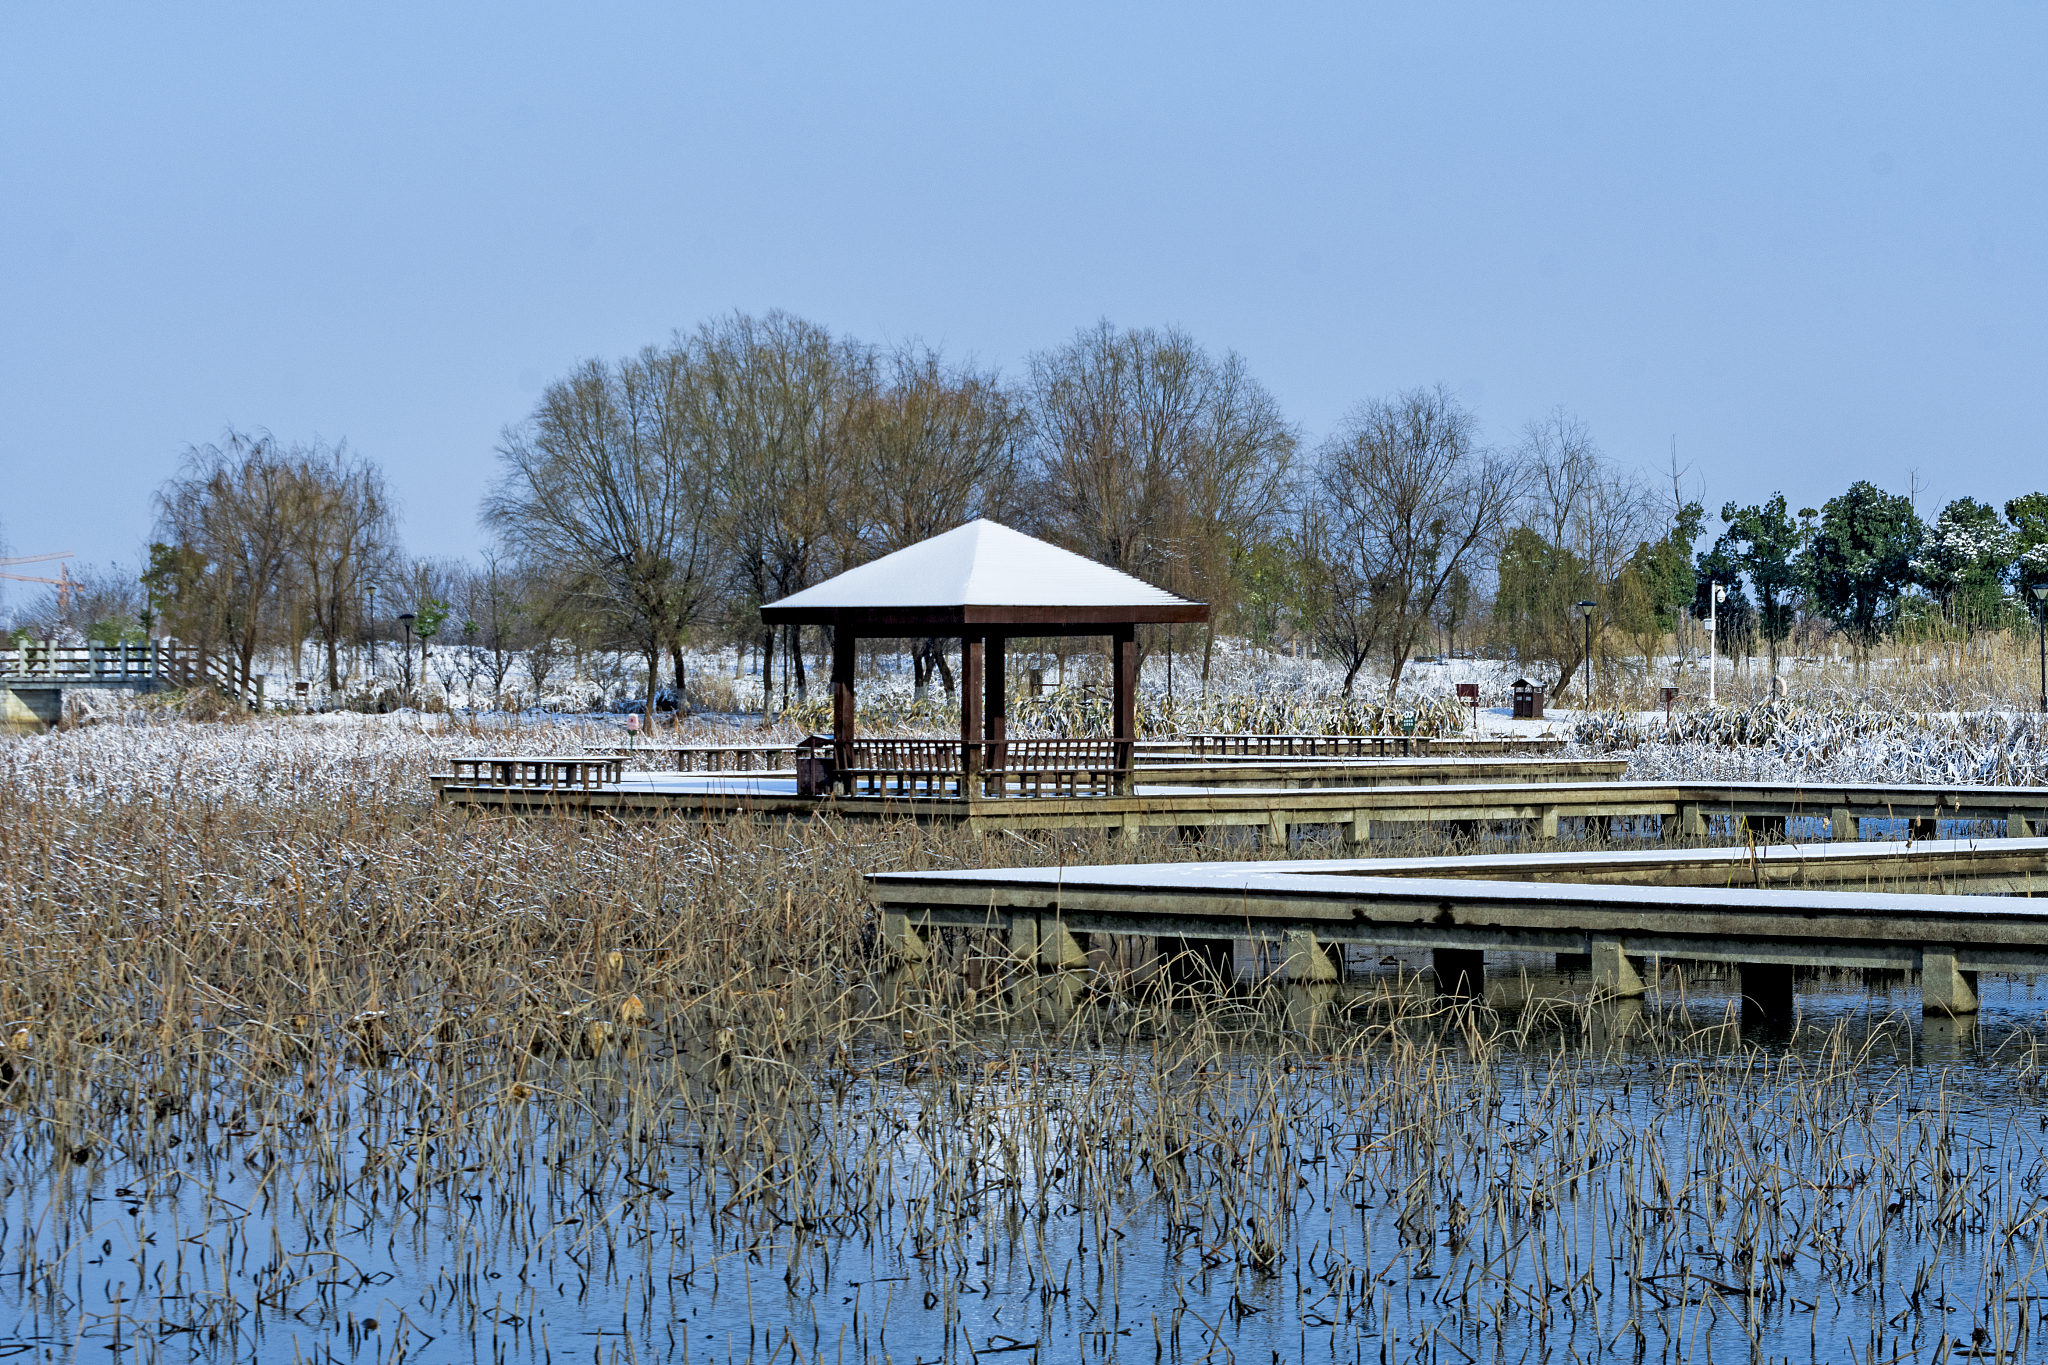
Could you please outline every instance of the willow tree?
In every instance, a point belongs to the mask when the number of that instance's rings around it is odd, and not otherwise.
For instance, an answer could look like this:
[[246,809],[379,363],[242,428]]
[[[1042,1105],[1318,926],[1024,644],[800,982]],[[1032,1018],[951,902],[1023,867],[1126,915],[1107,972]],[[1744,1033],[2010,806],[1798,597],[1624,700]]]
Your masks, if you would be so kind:
[[284,461],[294,486],[290,546],[295,579],[310,608],[322,644],[328,688],[339,689],[341,644],[357,621],[364,588],[384,574],[396,550],[396,510],[380,469],[372,462],[349,453],[346,441],[331,447],[319,442],[285,452]]
[[1560,407],[1526,427],[1514,455],[1524,490],[1500,556],[1494,617],[1527,672],[1547,663],[1553,670],[1544,683],[1553,694],[1587,662],[1586,627],[1575,610],[1581,600],[1597,604],[1593,649],[1602,649],[1609,625],[1627,626],[1632,612],[1644,605],[1634,589],[1623,591],[1623,576],[1636,570],[1638,549],[1668,533],[1671,519],[1639,475],[1608,460],[1580,420]]
[[270,434],[229,431],[221,442],[188,448],[179,472],[157,494],[159,544],[168,547],[164,557],[183,567],[164,581],[171,598],[165,604],[167,619],[178,633],[205,643],[224,641],[234,654],[242,678],[249,676],[277,595],[292,567],[298,485],[284,451]]

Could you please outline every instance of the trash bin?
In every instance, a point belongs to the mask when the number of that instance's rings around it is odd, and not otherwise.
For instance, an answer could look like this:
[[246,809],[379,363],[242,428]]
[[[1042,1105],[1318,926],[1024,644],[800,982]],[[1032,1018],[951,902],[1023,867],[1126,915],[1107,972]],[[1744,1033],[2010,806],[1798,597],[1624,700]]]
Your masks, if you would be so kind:
[[1512,685],[1512,714],[1515,719],[1545,720],[1545,697],[1543,689],[1526,679],[1517,679]]
[[816,797],[828,796],[832,791],[836,774],[835,748],[833,739],[829,736],[811,735],[800,741],[796,747],[795,755],[798,795]]

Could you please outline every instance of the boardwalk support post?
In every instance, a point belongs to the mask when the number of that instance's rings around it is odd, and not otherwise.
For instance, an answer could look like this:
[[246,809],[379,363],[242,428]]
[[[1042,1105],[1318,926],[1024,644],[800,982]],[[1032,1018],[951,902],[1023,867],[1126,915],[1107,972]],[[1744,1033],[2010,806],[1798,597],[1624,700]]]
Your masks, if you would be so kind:
[[1743,1023],[1786,1023],[1792,1019],[1794,1012],[1794,995],[1791,966],[1783,964],[1745,963],[1739,965],[1739,973]]
[[2024,838],[2033,837],[2032,825],[2026,813],[2018,811],[2008,812],[2004,825],[2004,835],[2008,838]]
[[1645,995],[1647,988],[1627,956],[1619,939],[1609,936],[1594,936],[1590,943],[1590,951],[1593,995],[1598,999],[1630,998]]
[[908,912],[886,907],[881,916],[883,944],[890,958],[901,963],[921,963],[930,957],[929,949],[911,922]]
[[1953,947],[1926,947],[1921,951],[1921,978],[1924,1013],[1947,1016],[1971,1015],[1978,1011],[1977,973],[1960,970]]
[[1472,1001],[1484,1000],[1484,951],[1480,950],[1438,948],[1433,951],[1433,963],[1439,995],[1453,1000]]
[[1290,930],[1285,934],[1284,944],[1286,977],[1289,982],[1299,984],[1334,982],[1341,979],[1341,958],[1335,955],[1342,950],[1319,942],[1311,930]]
[[1087,952],[1056,916],[1021,913],[1011,917],[1009,948],[1013,960],[1055,970],[1080,969],[1088,965]]
[[1859,829],[1856,818],[1846,806],[1837,806],[1832,809],[1829,821],[1829,834],[1831,841],[1841,842],[1858,840],[1859,836]]

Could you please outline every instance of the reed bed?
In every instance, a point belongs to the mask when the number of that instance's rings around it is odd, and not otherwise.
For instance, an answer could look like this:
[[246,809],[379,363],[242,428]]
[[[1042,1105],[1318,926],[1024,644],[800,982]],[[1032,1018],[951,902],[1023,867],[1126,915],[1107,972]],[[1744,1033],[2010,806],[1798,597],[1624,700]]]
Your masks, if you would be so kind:
[[[1082,971],[1045,975],[1010,961],[990,934],[951,932],[914,973],[885,962],[858,881],[863,870],[1190,856],[1071,838],[970,837],[912,827],[630,825],[451,817],[424,800],[422,749],[302,726],[80,731],[0,749],[0,1045],[0,1350],[46,1359],[367,1360],[1669,1360],[1779,1356],[1854,1361],[2038,1354],[2048,1210],[2040,1100],[2048,1047],[2014,1026],[1944,1051],[1884,1000],[1780,1037],[1743,1036],[1713,981],[1669,975],[1646,1005],[1596,1008],[1537,991],[1510,1009],[1442,1007],[1409,964],[1380,964],[1340,986],[1294,987],[1260,976],[1232,990],[1107,946]],[[201,772],[201,758],[276,769],[241,785]]]
[[1739,705],[1681,711],[1669,718],[1644,714],[1601,713],[1581,717],[1571,726],[1571,752],[1593,755],[1627,754],[1631,762],[1623,780],[1715,780],[2038,786],[2048,781],[2048,718],[2036,712],[1958,712],[1916,711],[1872,701],[1776,702],[1766,699]]

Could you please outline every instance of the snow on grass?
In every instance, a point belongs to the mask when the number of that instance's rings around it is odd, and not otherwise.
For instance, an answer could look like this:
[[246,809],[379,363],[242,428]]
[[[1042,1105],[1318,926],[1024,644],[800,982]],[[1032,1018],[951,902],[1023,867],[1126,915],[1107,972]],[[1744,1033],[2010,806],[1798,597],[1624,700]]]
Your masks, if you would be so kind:
[[228,724],[195,722],[131,713],[127,720],[0,740],[0,784],[38,798],[101,803],[162,800],[202,808],[235,801],[305,805],[336,804],[376,805],[424,803],[431,795],[427,778],[456,756],[502,753],[576,753],[621,742],[617,727],[586,724],[489,726],[409,713],[370,717],[346,713],[309,717],[269,717]]
[[2040,786],[2048,783],[2048,726],[2037,713],[2004,711],[1944,712],[1909,711],[1863,702],[1850,704],[1725,707],[1680,712],[1667,727],[1662,717],[1594,715],[1581,718],[1572,728],[1573,750],[1585,754],[1626,754],[1631,762],[1625,780],[1718,780],[1895,784]]

